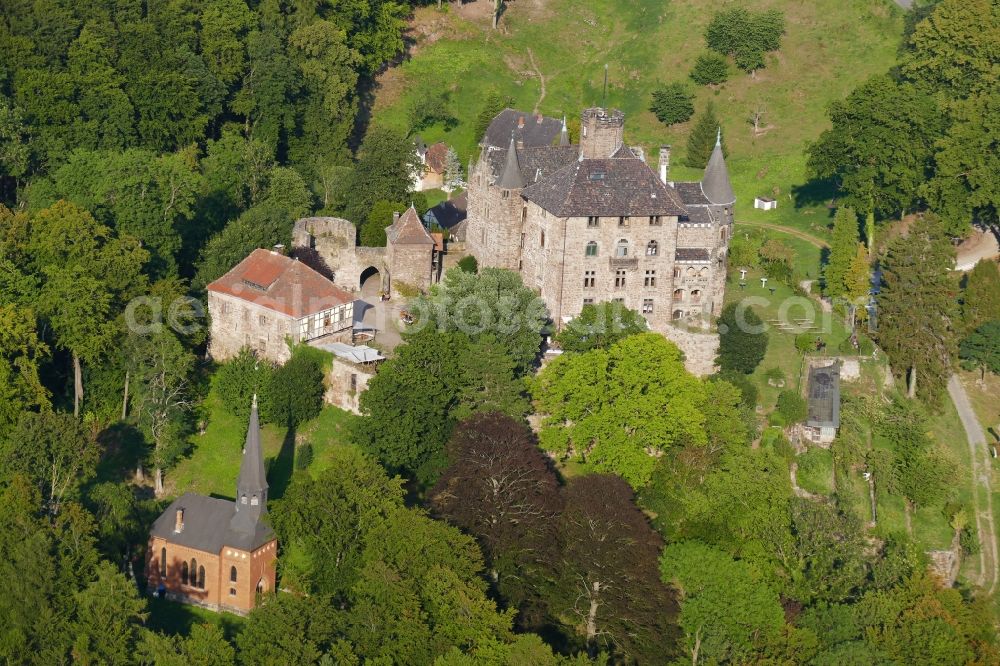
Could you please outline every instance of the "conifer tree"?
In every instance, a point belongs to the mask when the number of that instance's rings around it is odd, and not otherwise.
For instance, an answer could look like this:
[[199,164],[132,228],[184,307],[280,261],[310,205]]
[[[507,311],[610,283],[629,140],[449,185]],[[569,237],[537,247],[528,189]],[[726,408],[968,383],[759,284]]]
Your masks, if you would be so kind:
[[[707,164],[719,135],[720,122],[715,114],[714,105],[710,100],[704,110],[697,119],[691,133],[688,138],[685,162],[686,166],[704,169]],[[724,140],[723,142],[723,155],[728,154]]]
[[962,313],[966,331],[972,331],[988,320],[1000,319],[1000,270],[995,262],[991,260],[980,260],[968,275],[962,299]]
[[858,307],[856,314],[864,315],[865,311],[863,307],[871,286],[871,270],[868,260],[868,254],[863,244],[857,242],[855,255],[849,267],[844,279],[845,290],[843,296],[852,304]]
[[950,274],[955,258],[955,251],[940,219],[932,215],[927,215],[916,222],[906,235],[891,241],[882,265],[882,288],[878,298],[877,340],[890,358],[895,373],[908,379],[908,396],[912,398],[919,394],[927,402],[935,401],[950,375],[956,350],[955,330],[959,322],[956,299],[956,290]]
[[851,208],[845,207],[838,209],[834,220],[832,241],[829,258],[824,270],[825,291],[830,297],[837,298],[845,297],[847,290],[846,279],[851,266],[855,259],[858,240],[858,221],[855,211]]

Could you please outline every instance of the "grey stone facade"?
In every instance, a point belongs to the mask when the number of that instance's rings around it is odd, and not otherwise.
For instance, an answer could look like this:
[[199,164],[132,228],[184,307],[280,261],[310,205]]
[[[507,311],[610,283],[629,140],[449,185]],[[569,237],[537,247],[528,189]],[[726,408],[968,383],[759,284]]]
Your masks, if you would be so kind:
[[[733,195],[720,146],[716,147],[702,182],[678,183],[668,182],[669,149],[661,149],[659,177],[623,143],[624,116],[619,110],[587,109],[582,114],[580,146],[569,146],[564,132],[558,143],[546,134],[532,144],[535,133],[523,131],[544,124],[525,113],[526,124],[514,125],[511,109],[501,113],[494,122],[505,125],[502,132],[491,126],[483,140],[480,157],[470,170],[466,244],[481,266],[494,266],[519,271],[525,284],[539,292],[558,327],[575,317],[586,303],[617,300],[646,316],[652,330],[663,333],[684,350],[689,369],[701,375],[711,372],[719,339],[713,334],[682,329],[722,313],[727,253],[733,225]],[[511,127],[508,143],[496,141]],[[545,127],[557,121],[546,119]]]

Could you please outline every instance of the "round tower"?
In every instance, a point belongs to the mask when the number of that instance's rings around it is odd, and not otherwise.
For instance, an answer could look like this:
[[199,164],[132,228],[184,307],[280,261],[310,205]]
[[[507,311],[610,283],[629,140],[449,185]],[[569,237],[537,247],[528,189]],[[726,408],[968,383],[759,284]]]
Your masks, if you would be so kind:
[[619,150],[623,144],[624,113],[616,109],[607,110],[596,107],[583,110],[581,117],[580,148],[583,159],[598,159],[609,158]]

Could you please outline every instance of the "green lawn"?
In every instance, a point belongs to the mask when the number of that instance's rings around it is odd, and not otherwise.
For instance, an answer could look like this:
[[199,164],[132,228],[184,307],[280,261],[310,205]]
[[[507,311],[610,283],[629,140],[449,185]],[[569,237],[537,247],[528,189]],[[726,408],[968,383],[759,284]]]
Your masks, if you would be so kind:
[[[245,428],[238,418],[228,413],[213,389],[204,403],[208,423],[203,435],[194,435],[191,439],[192,447],[188,454],[166,477],[167,495],[177,495],[187,491],[229,498],[233,498],[246,433]],[[270,488],[269,498],[276,499],[281,497],[294,471],[295,447],[307,442],[313,447],[313,461],[309,468],[310,473],[315,473],[330,466],[337,448],[349,446],[345,430],[350,413],[327,405],[316,419],[302,424],[295,433],[267,423],[262,429],[262,441]]]
[[830,450],[817,447],[813,447],[803,454],[797,457],[798,469],[797,479],[800,487],[813,494],[830,495],[833,491],[833,462],[832,455]]
[[[443,140],[455,147],[464,165],[476,150],[474,122],[490,90],[512,96],[518,108],[559,116],[576,116],[583,107],[602,104],[604,65],[608,65],[607,105],[626,111],[626,140],[633,145],[643,145],[654,160],[659,144],[673,144],[672,172],[675,179],[697,178],[700,173],[681,167],[690,122],[665,128],[648,109],[650,93],[660,82],[687,81],[696,93],[696,111],[713,99],[727,140],[732,180],[739,198],[736,209],[738,218],[788,225],[822,236],[828,232],[830,190],[806,187],[804,148],[827,127],[826,108],[872,75],[887,71],[893,64],[903,25],[902,14],[890,0],[755,0],[748,4],[755,9],[779,8],[786,14],[786,31],[781,50],[768,56],[767,67],[752,77],[733,68],[731,79],[716,89],[696,86],[686,77],[695,59],[705,50],[703,31],[716,10],[732,5],[728,0],[641,0],[552,0],[532,3],[511,3],[498,31],[491,31],[486,17],[468,20],[452,8],[444,15],[432,7],[416,10],[413,33],[416,43],[413,55],[381,78],[372,118],[401,130],[408,130],[408,111],[414,99],[435,90],[447,93],[446,107],[457,122],[420,130],[427,142]],[[763,106],[767,130],[755,137],[747,119],[750,111]],[[753,198],[759,194],[779,199],[776,211],[754,211]],[[545,98],[537,72],[545,78]]]
[[[787,285],[769,279],[766,286],[762,288],[760,279],[763,275],[758,271],[749,271],[747,276],[745,289],[739,287],[739,274],[726,286],[726,304],[746,301],[768,326],[769,345],[765,357],[750,378],[757,385],[760,392],[760,404],[768,408],[773,407],[782,388],[769,386],[765,373],[772,368],[779,368],[785,373],[787,389],[795,390],[799,388],[799,379],[803,370],[803,357],[795,348],[795,332],[783,331],[771,322],[775,320],[793,323],[797,319],[809,318],[814,322],[816,335],[827,343],[826,353],[834,353],[849,334],[842,320],[836,315],[822,312],[818,302],[813,299],[804,299]],[[818,269],[818,251],[810,260],[814,275]]]

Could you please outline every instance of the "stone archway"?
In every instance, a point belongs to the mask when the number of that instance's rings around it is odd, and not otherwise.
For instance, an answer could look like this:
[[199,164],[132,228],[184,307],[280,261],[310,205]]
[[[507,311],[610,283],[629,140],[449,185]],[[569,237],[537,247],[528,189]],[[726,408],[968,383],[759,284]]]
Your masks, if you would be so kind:
[[382,275],[378,268],[374,266],[370,266],[361,272],[359,280],[359,287],[362,299],[373,301],[377,299],[383,290],[382,285]]

